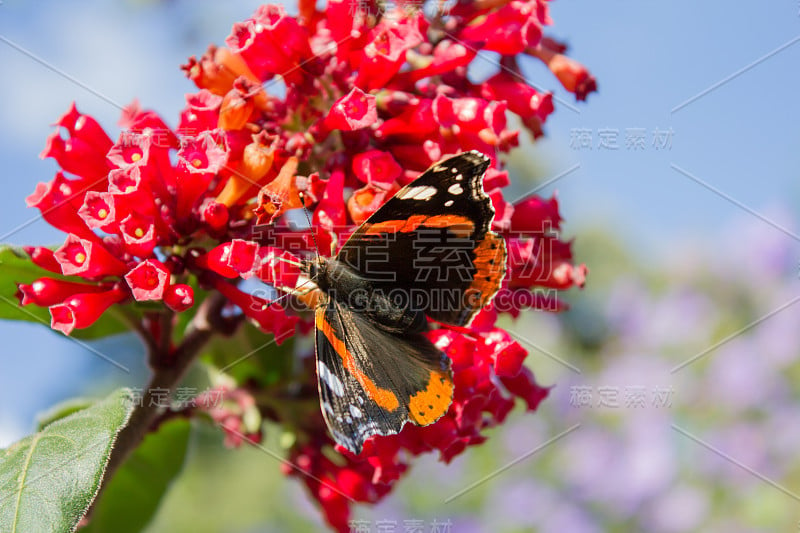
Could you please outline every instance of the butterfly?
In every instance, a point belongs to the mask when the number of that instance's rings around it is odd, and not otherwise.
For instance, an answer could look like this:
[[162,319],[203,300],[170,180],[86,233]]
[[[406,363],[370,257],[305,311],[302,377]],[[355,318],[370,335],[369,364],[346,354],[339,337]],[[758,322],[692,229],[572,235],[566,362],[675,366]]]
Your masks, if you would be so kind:
[[483,187],[483,179],[491,159],[474,150],[440,161],[399,191],[354,231],[335,256],[302,261],[302,269],[323,293],[315,312],[316,369],[322,414],[335,441],[354,454],[360,454],[365,440],[372,436],[397,434],[408,421],[421,426],[432,424],[447,412],[455,392],[449,358],[425,336],[430,321],[457,326],[468,326],[479,311],[491,302],[505,275],[506,248],[503,238],[490,230],[495,211]]

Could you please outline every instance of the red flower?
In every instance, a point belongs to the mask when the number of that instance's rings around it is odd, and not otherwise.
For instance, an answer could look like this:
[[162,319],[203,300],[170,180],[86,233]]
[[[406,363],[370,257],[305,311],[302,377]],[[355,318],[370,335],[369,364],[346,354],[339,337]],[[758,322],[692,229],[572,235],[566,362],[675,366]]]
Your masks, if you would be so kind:
[[93,239],[97,238],[78,213],[87,192],[85,188],[80,188],[81,184],[68,180],[60,170],[51,182],[38,184],[34,193],[28,196],[26,200],[28,206],[38,208],[43,218],[51,225],[62,231],[76,234],[83,238]]
[[18,284],[20,305],[25,305],[34,304],[43,307],[48,307],[62,302],[66,299],[78,293],[85,293],[100,292],[106,290],[102,285],[93,285],[44,277],[38,279],[29,285],[23,284]]
[[364,47],[359,57],[354,58],[353,62],[358,72],[355,85],[367,91],[384,87],[389,80],[395,76],[405,61],[407,51],[419,45],[422,41],[416,17],[399,21],[383,20],[370,33],[369,41]]
[[70,234],[63,245],[55,251],[54,256],[60,265],[64,275],[77,275],[89,279],[107,276],[120,276],[128,270],[126,264],[115,257],[99,242],[82,239],[75,235]]
[[114,199],[114,195],[107,192],[90,191],[86,195],[82,206],[78,213],[89,228],[113,231],[113,225],[116,221],[116,213]]
[[525,52],[542,60],[556,76],[564,87],[569,91],[575,93],[576,99],[580,101],[584,101],[589,93],[597,91],[597,84],[595,79],[584,66],[564,55],[542,45],[528,48]]
[[157,238],[155,225],[152,217],[144,216],[134,211],[119,223],[119,232],[122,237],[124,245],[124,249],[131,255],[144,258],[151,255],[157,243]]
[[30,257],[33,263],[41,268],[54,273],[61,274],[61,264],[56,260],[54,252],[48,248],[42,247],[25,246],[23,249]]
[[66,335],[70,334],[73,329],[82,329],[90,326],[112,305],[127,298],[128,294],[120,289],[112,289],[107,291],[78,294],[71,296],[62,303],[50,306],[51,319],[51,328],[60,331]]
[[465,27],[460,34],[460,38],[468,40],[485,42],[483,49],[498,52],[504,55],[515,55],[524,51],[527,47],[536,45],[542,37],[541,25],[536,8],[536,1],[525,2],[514,0],[483,17],[477,18],[475,22]]
[[148,259],[138,265],[125,275],[125,280],[131,289],[133,296],[137,301],[156,300],[161,300],[169,283],[170,273],[168,269],[159,261]]
[[379,186],[388,186],[400,176],[402,169],[397,163],[391,154],[378,150],[372,150],[356,155],[353,159],[352,167],[354,173],[362,182],[375,184]]
[[321,251],[325,253],[332,250],[339,245],[338,238],[340,229],[347,224],[344,197],[343,199],[344,174],[343,170],[335,170],[329,180],[322,198],[314,212],[311,223],[317,232],[316,242]]
[[350,92],[336,101],[332,106],[330,111],[321,125],[323,132],[331,130],[353,131],[373,125],[377,120],[377,111],[374,96],[367,94],[355,86]]

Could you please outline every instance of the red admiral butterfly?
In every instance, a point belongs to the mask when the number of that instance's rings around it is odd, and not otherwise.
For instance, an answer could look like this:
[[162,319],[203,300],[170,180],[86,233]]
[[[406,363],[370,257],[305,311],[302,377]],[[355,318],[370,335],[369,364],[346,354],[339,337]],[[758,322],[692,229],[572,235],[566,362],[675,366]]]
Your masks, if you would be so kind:
[[323,416],[335,441],[357,455],[369,436],[397,434],[408,420],[420,426],[430,425],[446,413],[452,401],[454,388],[449,358],[424,335],[430,320],[457,326],[467,326],[480,309],[489,304],[499,288],[505,273],[506,249],[504,239],[490,230],[495,211],[483,188],[483,176],[491,161],[485,155],[473,150],[447,159],[429,168],[420,177],[396,193],[352,234],[335,257],[303,261],[303,269],[325,295],[316,310],[316,351],[319,394]]

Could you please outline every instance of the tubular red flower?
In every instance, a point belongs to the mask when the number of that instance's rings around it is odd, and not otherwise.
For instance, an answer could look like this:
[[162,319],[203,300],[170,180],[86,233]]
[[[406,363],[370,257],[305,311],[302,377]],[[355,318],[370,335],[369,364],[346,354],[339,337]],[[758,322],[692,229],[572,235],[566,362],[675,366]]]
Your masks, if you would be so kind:
[[567,91],[575,93],[576,100],[583,101],[592,92],[597,92],[597,86],[596,80],[583,65],[562,54],[558,53],[543,46],[537,46],[526,49],[526,53],[542,60],[556,76]]
[[78,213],[88,190],[78,188],[75,182],[68,180],[60,170],[51,182],[38,184],[36,190],[26,198],[27,206],[38,208],[42,216],[49,224],[67,233],[72,233],[89,240],[97,240],[96,236],[86,224]]
[[74,101],[67,112],[58,119],[54,125],[65,128],[71,136],[80,139],[89,145],[91,145],[98,154],[103,155],[109,150],[113,142],[96,120],[91,116],[82,114],[78,111]]
[[119,141],[112,146],[107,155],[108,160],[120,168],[128,168],[132,166],[141,166],[147,164],[152,141],[152,136],[128,132],[123,132],[120,136]]
[[108,192],[119,194],[132,194],[140,191],[143,187],[143,181],[141,178],[141,169],[138,167],[129,167],[124,169],[115,169],[111,171],[108,176]]
[[254,267],[255,267],[259,249],[258,243],[251,241],[247,241],[240,239],[233,239],[225,249],[226,253],[223,257],[227,265],[238,273],[242,278],[246,279],[252,276]]
[[131,290],[134,298],[138,301],[157,300],[162,300],[165,291],[169,284],[170,272],[164,264],[159,261],[151,259],[148,259],[140,263],[125,275],[124,278]]
[[125,128],[127,134],[138,134],[147,137],[151,140],[150,148],[156,151],[168,149],[176,149],[180,147],[180,142],[176,135],[160,116],[154,111],[141,109],[138,101],[134,100],[131,104],[123,108],[122,115],[119,122],[120,127]]
[[232,33],[225,41],[233,53],[238,53],[261,82],[278,74],[283,76],[292,83],[297,83],[302,79],[301,74],[295,66],[312,55],[307,38],[303,39],[303,30],[293,18],[287,16],[282,6],[268,5],[260,7],[253,19],[235,24]]
[[333,130],[352,131],[367,127],[376,123],[378,117],[375,100],[375,96],[366,93],[355,86],[348,94],[338,99],[332,106],[328,114],[320,125],[323,132]]
[[143,258],[147,257],[151,255],[157,243],[157,238],[155,225],[152,217],[142,215],[135,212],[133,212],[120,222],[119,227],[119,232],[123,240],[125,250],[131,255]]
[[222,97],[214,94],[210,91],[206,89],[201,89],[198,93],[186,95],[187,106],[181,114],[178,130],[193,135],[200,131],[213,129],[217,127]]
[[191,217],[193,209],[204,194],[208,192],[209,186],[213,178],[224,166],[227,160],[227,152],[217,144],[211,132],[203,132],[196,137],[183,140],[184,144],[177,155],[179,162],[179,170],[176,174],[177,178],[177,215],[180,220],[185,220]]
[[385,120],[375,129],[375,136],[380,139],[405,142],[422,142],[437,135],[439,128],[438,123],[434,116],[433,109],[433,99],[421,98],[414,103],[408,106],[403,112],[396,116]]
[[211,45],[199,61],[194,56],[189,59],[188,63],[181,67],[200,89],[208,89],[211,93],[221,96],[227,93],[232,86],[235,79],[243,75],[254,81],[259,81],[258,77],[252,72],[240,54],[223,47],[218,47]]
[[541,94],[528,84],[506,72],[502,71],[487,80],[481,86],[481,94],[485,99],[503,100],[507,102],[509,110],[523,118],[535,117],[543,123],[554,110],[551,93]]
[[82,329],[91,326],[110,306],[127,298],[128,294],[122,289],[116,288],[104,292],[77,294],[70,297],[62,303],[50,306],[51,320],[51,328],[68,335],[75,329]]
[[60,136],[60,132],[56,131],[48,137],[45,149],[41,152],[40,157],[44,159],[48,157],[54,158],[63,170],[87,180],[87,183],[95,183],[102,178],[111,169],[106,161],[104,152],[99,152],[96,147],[90,144],[85,140],[75,136],[65,140]]
[[506,55],[515,55],[521,53],[528,47],[537,45],[542,36],[542,32],[539,19],[537,14],[535,1],[524,2],[515,0],[480,18],[464,28],[459,37],[460,39],[484,42],[483,49],[497,52]]
[[360,56],[353,61],[358,73],[354,84],[366,91],[382,88],[397,73],[405,61],[407,51],[419,45],[422,41],[416,18],[410,18],[399,21],[395,21],[384,19],[372,30],[369,41],[364,48]]
[[400,73],[398,85],[407,86],[425,78],[448,73],[460,68],[466,68],[476,56],[481,44],[477,42],[472,42],[463,44],[445,39],[435,45],[432,56],[413,61],[416,63],[425,63],[417,68],[406,72]]
[[73,282],[45,277],[36,280],[30,285],[22,284],[18,284],[20,304],[25,305],[33,304],[43,307],[48,307],[62,302],[66,299],[76,294],[83,293],[101,292],[108,289],[100,285],[91,285],[83,283]]
[[338,238],[339,229],[346,225],[346,213],[343,195],[344,179],[344,172],[340,170],[335,170],[327,184],[322,199],[314,211],[312,219],[312,226],[317,232],[316,241],[321,251],[332,250],[339,245]]
[[193,258],[192,263],[197,267],[214,272],[226,278],[232,279],[239,276],[238,271],[228,265],[228,259],[230,255],[231,242],[227,242],[219,245],[206,253]]
[[54,256],[61,266],[62,273],[66,275],[78,275],[87,279],[99,278],[105,276],[120,276],[128,270],[126,264],[112,255],[101,242],[82,239],[74,234],[70,234],[63,245],[55,251]]
[[482,341],[491,352],[494,364],[494,370],[497,376],[504,377],[511,377],[515,376],[520,372],[522,365],[527,353],[505,330],[495,329],[495,330],[483,336]]
[[556,195],[547,200],[537,196],[532,196],[519,202],[514,206],[515,210],[511,220],[511,230],[518,235],[540,235],[549,234],[559,229],[561,220],[559,213],[559,207]]
[[262,29],[262,33],[268,34],[278,48],[282,56],[289,59],[289,65],[274,72],[285,78],[288,83],[299,83],[302,79],[302,69],[313,55],[309,42],[309,37],[305,28],[301,26],[295,18],[288,15],[282,5],[266,4],[258,7],[253,17],[254,21]]
[[287,251],[272,247],[268,247],[264,246],[259,249],[254,270],[255,275],[264,282],[279,288],[294,289],[297,285],[300,274],[299,266],[300,259],[294,255]]
[[526,402],[528,409],[532,411],[536,409],[542,400],[547,397],[550,388],[543,388],[537,384],[532,372],[527,367],[522,367],[519,373],[512,377],[500,377],[500,380],[509,392],[522,399]]
[[89,191],[84,198],[84,202],[78,213],[89,228],[96,229],[102,229],[105,231],[114,231],[117,225],[115,203],[113,194],[106,192]]
[[358,179],[365,183],[371,183],[380,186],[388,187],[400,176],[402,169],[397,163],[390,153],[379,150],[372,150],[358,154],[353,158],[352,167],[354,173]]
[[33,263],[41,268],[54,273],[61,274],[62,272],[60,263],[56,259],[53,250],[45,247],[40,247],[26,246],[22,248],[30,257]]

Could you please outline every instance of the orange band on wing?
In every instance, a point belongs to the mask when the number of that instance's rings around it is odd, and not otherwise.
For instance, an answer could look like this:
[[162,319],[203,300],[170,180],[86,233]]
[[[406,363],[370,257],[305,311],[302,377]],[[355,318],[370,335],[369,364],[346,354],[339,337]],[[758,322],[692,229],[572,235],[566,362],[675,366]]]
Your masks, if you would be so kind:
[[365,374],[357,367],[353,355],[348,351],[344,342],[335,335],[333,329],[325,319],[325,307],[317,307],[315,320],[317,329],[323,333],[331,344],[337,354],[341,357],[346,370],[361,384],[370,399],[374,401],[382,408],[390,412],[396,410],[399,406],[399,401],[396,395],[391,391],[379,387]]
[[473,234],[474,228],[474,224],[469,218],[458,215],[446,215],[436,215],[432,216],[420,215],[414,215],[405,220],[392,220],[365,225],[363,232],[367,234],[392,233],[406,233],[414,231],[422,226],[432,228],[446,228],[452,233],[460,237],[467,237]]
[[[476,270],[472,283],[465,293],[465,301],[475,309],[480,309],[487,305],[498,291],[505,275],[506,250],[504,238],[490,231],[476,246],[474,263]],[[478,295],[478,302],[474,301],[475,295]]]
[[428,383],[425,389],[412,396],[409,402],[409,416],[412,421],[421,426],[425,426],[433,423],[446,413],[451,403],[453,395],[453,383],[451,377],[442,371],[431,371]]

